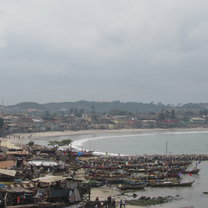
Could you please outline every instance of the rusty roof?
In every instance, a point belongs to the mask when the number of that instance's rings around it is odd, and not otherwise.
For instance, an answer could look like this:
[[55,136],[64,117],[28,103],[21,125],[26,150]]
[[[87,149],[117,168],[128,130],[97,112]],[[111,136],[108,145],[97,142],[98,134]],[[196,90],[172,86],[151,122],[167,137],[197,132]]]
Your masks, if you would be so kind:
[[0,169],[8,169],[16,164],[17,163],[13,160],[8,160],[6,161],[0,161]]

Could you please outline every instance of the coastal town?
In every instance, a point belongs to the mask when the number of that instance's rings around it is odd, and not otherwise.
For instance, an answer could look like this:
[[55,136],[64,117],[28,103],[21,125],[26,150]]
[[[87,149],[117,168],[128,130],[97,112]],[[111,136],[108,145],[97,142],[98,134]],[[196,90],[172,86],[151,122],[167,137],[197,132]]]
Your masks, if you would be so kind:
[[135,0],[19,0],[0,1],[0,178],[0,208],[208,208],[208,101],[207,97],[208,81],[207,59],[208,43],[208,0],[159,0],[155,1]]
[[[117,110],[106,112],[96,111],[95,106],[92,106],[87,110],[76,108],[65,109],[47,110],[41,110],[30,105],[24,104],[24,108],[0,106],[0,135],[4,136],[9,134],[20,133],[45,132],[54,131],[63,131],[72,130],[74,131],[96,129],[101,130],[105,129],[109,130],[118,129],[148,129],[161,128],[165,129],[170,128],[195,128],[200,127],[204,128],[208,127],[208,115],[207,106],[201,106],[191,105],[191,107],[183,109],[179,108],[170,108],[154,111],[149,110],[145,112],[138,112],[136,113],[132,111]],[[166,105],[161,107],[167,107]]]
[[[167,153],[163,155],[125,155],[95,154],[94,151],[77,149],[72,145],[72,139],[65,139],[61,141],[55,141],[57,135],[68,135],[81,134],[96,131],[134,131],[146,130],[184,128],[182,129],[202,128],[206,129],[208,125],[207,111],[179,112],[174,109],[168,109],[150,113],[111,112],[105,113],[96,112],[93,106],[89,112],[79,109],[50,111],[41,111],[32,107],[23,109],[13,108],[4,108],[3,105],[0,109],[0,131],[1,135],[0,150],[0,207],[17,208],[30,208],[35,207],[39,208],[54,207],[60,208],[69,207],[91,208],[118,207],[122,208],[129,207],[140,207],[168,203],[176,200],[180,200],[180,195],[169,195],[149,196],[144,194],[147,189],[150,192],[155,189],[175,188],[191,188],[192,184],[196,184],[195,178],[190,177],[200,175],[200,163],[208,160],[208,154],[189,154],[173,155]],[[41,138],[44,140],[45,135],[52,138],[46,146],[36,144],[36,138]],[[27,144],[23,142],[26,138],[28,142]]]
[[[165,111],[157,113],[153,115],[105,115],[93,113],[80,115],[80,116],[74,114],[58,116],[53,115],[49,112],[45,112],[43,116],[37,115],[36,109],[27,109],[26,111],[13,114],[6,111],[1,111],[0,175],[0,207],[15,208],[31,208],[35,207],[40,208],[52,207],[57,208],[72,207],[88,208],[141,207],[168,203],[176,200],[180,200],[180,195],[145,196],[145,191],[150,192],[155,189],[178,188],[191,188],[193,184],[197,184],[195,178],[191,177],[200,175],[201,168],[199,167],[201,163],[208,160],[208,154],[188,154],[174,155],[170,154],[158,155],[119,155],[115,156],[109,155],[100,155],[94,154],[94,151],[76,149],[71,144],[72,140],[68,139],[61,141],[49,141],[50,145],[44,146],[35,143],[34,135],[39,133],[46,134],[50,132],[55,135],[54,131],[59,133],[57,135],[68,131],[73,132],[78,132],[93,130],[111,130],[134,129],[176,128],[207,128],[207,117],[203,115],[196,117],[192,117],[182,125],[183,121],[181,116],[174,111]],[[20,143],[26,138],[30,139],[30,142],[26,144]],[[208,194],[206,191],[201,194]],[[137,193],[141,191],[142,195]]]

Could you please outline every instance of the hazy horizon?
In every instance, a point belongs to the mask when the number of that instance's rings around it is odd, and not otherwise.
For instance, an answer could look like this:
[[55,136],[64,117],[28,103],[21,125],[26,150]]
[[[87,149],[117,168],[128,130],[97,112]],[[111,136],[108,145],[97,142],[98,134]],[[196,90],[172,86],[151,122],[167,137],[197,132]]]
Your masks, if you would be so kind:
[[116,102],[125,103],[123,104],[128,103],[134,103],[151,104],[158,105],[160,104],[168,106],[169,105],[174,107],[178,106],[182,106],[188,104],[208,104],[208,103],[202,102],[195,103],[191,102],[187,103],[175,103],[177,104],[170,103],[154,102],[155,101],[148,102],[144,102],[140,101],[142,102],[130,101],[122,101],[118,100],[106,101],[102,100],[104,101],[87,100],[77,100],[75,101],[61,101],[57,102],[57,101],[46,102],[40,103],[42,102],[30,101],[24,101],[16,103],[9,105],[5,105],[1,103],[0,104],[0,105],[4,106],[8,107],[6,106],[10,106],[17,105],[23,103],[34,103],[42,105],[46,104],[57,103],[57,104],[62,103],[68,103],[85,102],[89,102],[106,103],[104,102],[109,103]]

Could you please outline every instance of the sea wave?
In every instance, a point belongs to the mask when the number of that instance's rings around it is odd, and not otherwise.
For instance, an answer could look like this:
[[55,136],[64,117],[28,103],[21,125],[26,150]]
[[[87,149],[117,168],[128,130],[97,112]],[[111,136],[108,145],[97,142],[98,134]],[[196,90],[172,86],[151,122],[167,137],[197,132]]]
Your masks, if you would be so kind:
[[78,147],[82,147],[84,143],[91,141],[101,140],[102,139],[119,138],[131,137],[146,136],[162,135],[170,135],[191,134],[199,134],[208,133],[208,131],[203,131],[197,130],[199,131],[176,131],[160,132],[142,133],[141,132],[137,133],[134,132],[133,134],[123,134],[119,133],[118,135],[102,136],[89,137],[82,139],[80,139],[73,141],[73,146]]
[[173,131],[169,132],[161,132],[161,134],[165,134],[167,135],[174,134],[172,135],[176,134],[180,135],[181,134],[207,134],[208,132],[207,130],[203,131],[205,130],[201,131],[200,130],[196,131],[179,131],[173,132],[175,131],[171,132]]
[[80,139],[73,141],[72,145],[76,147],[80,147],[79,148],[83,146],[84,143],[88,142],[93,140],[93,141],[105,139],[116,138],[134,137],[143,136],[150,136],[158,134],[156,133],[141,133],[143,134],[139,133],[141,134],[130,134],[120,135],[122,134],[117,135],[103,136],[89,137],[82,139]]

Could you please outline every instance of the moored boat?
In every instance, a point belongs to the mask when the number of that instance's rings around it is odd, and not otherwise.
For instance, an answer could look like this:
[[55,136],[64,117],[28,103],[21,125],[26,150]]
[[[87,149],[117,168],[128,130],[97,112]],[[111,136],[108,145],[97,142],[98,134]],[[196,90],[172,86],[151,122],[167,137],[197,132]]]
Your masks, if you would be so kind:
[[200,170],[201,169],[194,168],[196,169],[191,170],[187,170],[181,172],[184,174],[198,174]]
[[163,183],[159,182],[153,183],[148,184],[152,187],[182,187],[191,186],[194,182],[195,181],[187,182],[173,182],[167,181],[169,182],[161,182]]
[[146,184],[119,184],[117,187],[118,189],[123,190],[140,190],[145,188],[146,186]]
[[94,150],[92,151],[84,150],[80,150],[82,151],[71,151],[68,153],[72,156],[84,157],[88,157],[93,156]]

